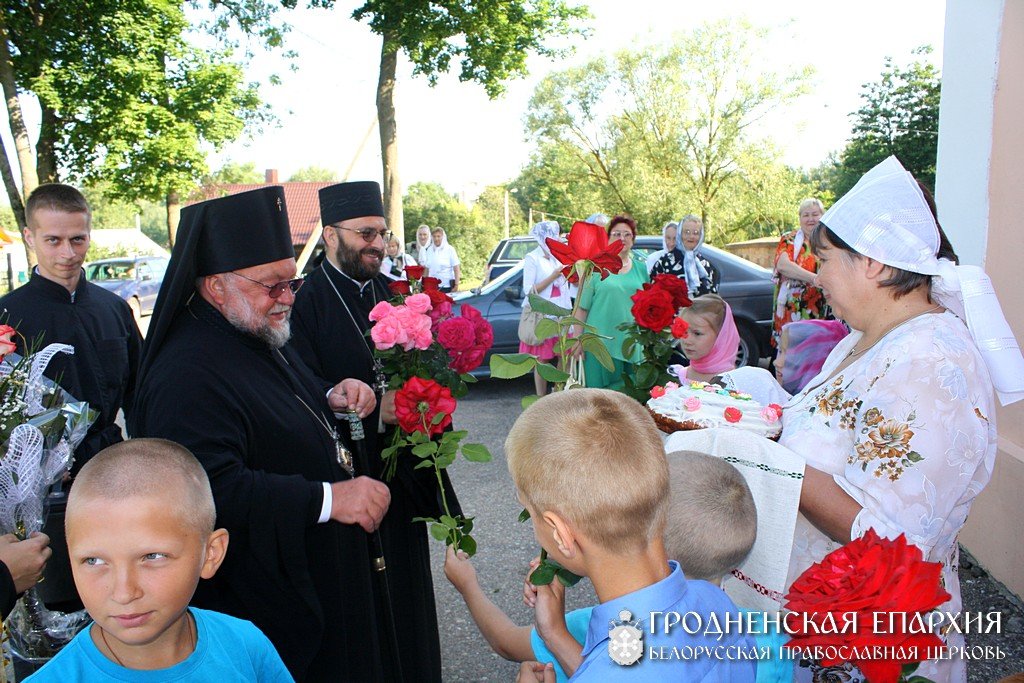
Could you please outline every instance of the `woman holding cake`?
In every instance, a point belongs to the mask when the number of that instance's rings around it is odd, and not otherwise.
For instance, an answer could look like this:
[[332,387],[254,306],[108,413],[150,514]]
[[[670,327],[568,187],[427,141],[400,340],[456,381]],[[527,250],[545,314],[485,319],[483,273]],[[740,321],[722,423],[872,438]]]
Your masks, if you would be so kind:
[[633,373],[633,366],[643,360],[639,345],[630,356],[626,357],[622,349],[627,333],[618,329],[619,324],[633,321],[631,310],[633,303],[630,297],[646,283],[650,281],[644,258],[632,251],[636,235],[636,222],[630,217],[621,215],[613,217],[608,226],[609,241],[621,240],[623,246],[620,255],[622,262],[621,270],[602,279],[599,274],[593,274],[581,288],[577,318],[595,327],[598,334],[608,337],[602,340],[613,360],[614,369],[610,372],[589,353],[584,356],[585,386],[593,388],[620,389],[623,385],[623,373]]
[[[868,173],[826,213],[810,238],[819,263],[818,280],[835,313],[854,330],[831,351],[820,373],[784,407],[782,444],[804,457],[807,462],[788,581],[838,547],[872,528],[881,536],[893,538],[902,533],[922,550],[926,560],[942,563],[944,587],[953,597],[940,611],[955,612],[961,608],[957,539],[974,499],[990,480],[996,449],[994,386],[1004,404],[1024,398],[1024,361],[1010,331],[984,273],[977,267],[955,265],[955,254],[934,219],[934,208],[914,178],[891,156]],[[924,663],[917,673],[935,681],[966,680],[963,660]],[[962,645],[962,636],[950,634],[949,645]],[[962,291],[975,292],[966,302]]]

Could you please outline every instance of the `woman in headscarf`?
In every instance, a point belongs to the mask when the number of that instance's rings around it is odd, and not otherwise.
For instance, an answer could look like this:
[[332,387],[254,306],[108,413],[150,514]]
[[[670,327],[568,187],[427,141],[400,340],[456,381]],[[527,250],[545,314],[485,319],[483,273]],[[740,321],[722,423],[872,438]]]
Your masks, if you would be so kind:
[[623,265],[619,272],[602,279],[599,274],[592,274],[586,283],[581,283],[579,306],[577,317],[596,328],[597,333],[605,337],[602,341],[613,360],[614,370],[608,371],[589,351],[584,357],[585,386],[593,388],[621,389],[624,385],[623,374],[633,374],[635,365],[643,359],[639,346],[627,358],[622,349],[627,333],[617,328],[620,324],[633,321],[631,296],[649,280],[644,258],[632,250],[636,234],[636,223],[631,217],[619,215],[611,219],[608,228],[609,242],[622,241],[620,256]]
[[437,278],[440,282],[439,288],[444,292],[451,292],[458,291],[461,278],[461,270],[459,257],[454,247],[448,243],[446,233],[442,227],[435,227],[432,232],[432,243],[424,251],[426,260],[419,263],[426,265],[430,277]]
[[774,364],[776,376],[784,389],[790,394],[796,394],[806,386],[810,380],[819,373],[828,355],[837,344],[849,334],[849,330],[841,320],[805,320],[789,323],[783,326],[778,354]]
[[674,275],[686,281],[691,300],[708,293],[717,293],[720,279],[719,273],[708,260],[701,255],[700,248],[704,242],[704,229],[701,219],[690,213],[679,221],[677,246],[663,255],[654,265],[651,270],[651,276],[664,273]]
[[800,228],[782,236],[776,250],[773,280],[775,284],[774,294],[775,306],[771,343],[777,350],[782,326],[790,322],[808,319],[825,319],[831,317],[820,288],[816,284],[817,260],[809,243],[809,238],[821,219],[824,210],[821,201],[815,198],[809,198],[802,201],[799,207]]
[[[809,239],[818,260],[818,282],[836,314],[854,330],[834,347],[817,376],[784,407],[781,443],[806,459],[789,575],[790,583],[812,564],[869,529],[888,539],[905,533],[908,543],[918,547],[927,561],[941,563],[942,585],[952,598],[937,610],[944,614],[961,611],[957,537],[976,498],[991,478],[996,453],[995,392],[1004,405],[1024,398],[1024,360],[992,290],[992,283],[978,266],[955,266],[955,256],[934,218],[927,196],[893,156],[872,169],[824,215]],[[915,673],[934,681],[966,681],[963,659],[924,662]],[[964,647],[963,636],[955,628],[942,636],[948,646]],[[826,680],[833,674],[816,670],[802,669],[807,679]],[[852,682],[857,671],[835,673]]]
[[649,274],[660,258],[669,252],[675,250],[677,246],[678,228],[678,224],[674,222],[670,222],[665,224],[662,230],[663,244],[663,248],[654,252],[648,257],[646,263]]
[[[534,294],[563,308],[572,309],[568,284],[562,273],[563,264],[551,255],[545,240],[549,238],[558,239],[560,232],[560,225],[554,221],[544,221],[534,225],[530,233],[539,246],[527,254],[524,259],[523,278],[524,308],[528,302],[528,294]],[[538,345],[530,345],[520,341],[519,352],[532,354],[542,361],[552,361],[555,357],[554,347],[557,337],[553,337],[543,341]],[[541,397],[547,393],[548,382],[535,370],[534,375],[536,394]]]
[[431,238],[431,232],[429,226],[425,224],[421,224],[418,228],[416,234],[416,239],[406,245],[405,253],[411,255],[420,264],[424,263],[426,249],[430,246]]

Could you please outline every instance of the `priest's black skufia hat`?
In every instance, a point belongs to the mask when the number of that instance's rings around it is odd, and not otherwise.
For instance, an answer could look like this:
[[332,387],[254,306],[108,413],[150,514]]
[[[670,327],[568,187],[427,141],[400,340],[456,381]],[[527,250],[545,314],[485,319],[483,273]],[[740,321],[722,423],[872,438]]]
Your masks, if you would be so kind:
[[337,184],[319,190],[319,199],[321,219],[322,224],[326,226],[348,219],[370,216],[385,216],[380,185],[373,181],[357,181]]
[[195,281],[197,277],[232,271],[295,257],[292,243],[283,188],[278,185],[263,188],[197,203],[183,208],[176,240],[152,316],[144,347],[138,382],[142,383],[173,322],[195,293]]

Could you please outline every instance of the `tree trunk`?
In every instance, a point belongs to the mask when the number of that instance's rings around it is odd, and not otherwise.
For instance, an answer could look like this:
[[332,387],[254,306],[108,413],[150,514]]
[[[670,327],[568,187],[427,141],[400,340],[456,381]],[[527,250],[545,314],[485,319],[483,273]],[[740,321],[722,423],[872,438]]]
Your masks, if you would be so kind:
[[398,52],[393,40],[389,39],[389,33],[384,32],[383,39],[376,102],[380,136],[383,171],[383,197],[385,217],[388,227],[398,239],[400,244],[404,244],[404,225],[401,187],[399,178],[398,159],[397,130],[394,101],[395,80]]
[[36,168],[38,175],[39,183],[55,183],[60,181],[57,169],[55,146],[61,126],[55,110],[41,103],[41,119],[40,134],[37,146],[37,163]]
[[180,210],[181,210],[179,193],[172,191],[166,195],[166,217],[168,233],[168,244],[172,249],[176,240],[176,235],[180,219]]
[[[7,153],[6,147],[0,139],[0,172],[19,230],[23,233],[27,225],[25,216],[23,198],[38,185],[29,137],[18,98],[15,77],[6,28],[0,23],[0,84],[3,90],[11,131],[15,143],[23,187],[25,191],[24,195],[19,191]],[[24,247],[29,268],[35,267],[37,261],[34,253],[25,242]]]

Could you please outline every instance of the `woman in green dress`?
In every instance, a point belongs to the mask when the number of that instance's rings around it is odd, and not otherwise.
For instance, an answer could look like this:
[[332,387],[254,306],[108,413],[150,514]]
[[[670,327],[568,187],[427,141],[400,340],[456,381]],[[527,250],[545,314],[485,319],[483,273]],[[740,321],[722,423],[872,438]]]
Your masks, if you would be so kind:
[[615,370],[609,371],[588,352],[584,358],[585,386],[595,388],[621,389],[624,385],[623,374],[633,375],[635,371],[634,365],[641,360],[639,349],[627,358],[621,350],[627,333],[617,329],[619,324],[633,321],[631,296],[646,283],[650,281],[644,258],[632,251],[636,236],[636,224],[633,218],[626,216],[615,216],[608,225],[609,241],[621,240],[623,244],[620,254],[622,267],[619,273],[610,275],[602,280],[599,274],[592,274],[581,290],[578,316],[581,320],[595,327],[597,333],[610,338],[602,340],[614,361]]

